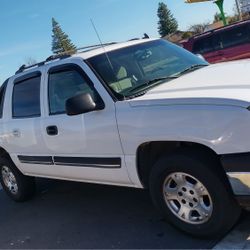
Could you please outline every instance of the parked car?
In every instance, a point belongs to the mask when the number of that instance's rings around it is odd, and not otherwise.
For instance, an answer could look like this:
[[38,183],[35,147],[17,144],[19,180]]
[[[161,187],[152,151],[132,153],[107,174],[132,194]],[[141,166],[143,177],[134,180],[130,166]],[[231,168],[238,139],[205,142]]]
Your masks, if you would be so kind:
[[35,177],[41,177],[149,189],[153,201],[162,215],[178,228],[193,235],[203,237],[214,237],[225,233],[234,225],[240,214],[240,205],[249,200],[250,190],[250,108],[249,78],[246,73],[250,68],[250,61],[211,65],[184,49],[160,39],[145,39],[128,42],[91,47],[78,54],[52,57],[45,61],[28,67],[22,66],[15,75],[6,80],[0,90],[0,180],[3,188],[10,197],[16,201],[23,201],[33,197],[35,190]]
[[246,21],[240,22],[234,24],[206,32],[202,34],[195,36],[191,38],[187,41],[182,42],[182,46],[186,49],[196,54],[201,54],[208,62],[213,63],[243,59],[250,58],[250,20]]

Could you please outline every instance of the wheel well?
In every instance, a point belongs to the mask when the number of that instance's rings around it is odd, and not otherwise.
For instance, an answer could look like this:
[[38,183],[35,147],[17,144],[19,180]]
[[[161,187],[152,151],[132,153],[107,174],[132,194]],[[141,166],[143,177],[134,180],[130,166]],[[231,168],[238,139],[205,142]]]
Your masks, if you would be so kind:
[[156,141],[152,142],[147,142],[139,146],[137,150],[137,171],[140,179],[144,187],[148,188],[149,181],[149,177],[151,170],[153,166],[160,157],[164,155],[169,155],[176,152],[185,151],[191,151],[195,152],[195,155],[200,155],[209,157],[213,162],[215,164],[211,164],[211,168],[213,168],[220,176],[225,181],[229,184],[227,177],[226,179],[226,174],[221,164],[219,155],[216,154],[213,150],[208,147],[201,144],[191,142],[171,141],[163,142]]
[[10,158],[10,156],[6,150],[4,148],[0,147],[0,157],[6,157]]

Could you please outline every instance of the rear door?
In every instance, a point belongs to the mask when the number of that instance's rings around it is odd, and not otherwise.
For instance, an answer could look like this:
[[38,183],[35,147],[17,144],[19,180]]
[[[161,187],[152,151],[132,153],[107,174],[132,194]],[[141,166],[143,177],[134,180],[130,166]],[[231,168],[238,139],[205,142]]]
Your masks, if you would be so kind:
[[11,78],[7,87],[5,105],[6,109],[3,138],[4,138],[7,151],[9,152],[13,160],[22,172],[28,174],[39,173],[40,169],[48,164],[48,159],[42,155],[44,148],[44,144],[42,139],[40,126],[42,117],[41,108],[41,92],[42,72],[38,70],[31,73],[25,73],[22,75],[17,77]]

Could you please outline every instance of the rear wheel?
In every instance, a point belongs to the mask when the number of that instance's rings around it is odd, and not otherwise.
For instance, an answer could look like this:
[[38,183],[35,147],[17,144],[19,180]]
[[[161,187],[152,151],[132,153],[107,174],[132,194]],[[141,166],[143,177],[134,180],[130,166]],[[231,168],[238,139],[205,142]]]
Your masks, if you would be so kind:
[[155,165],[152,170],[150,177],[150,190],[152,198],[155,204],[162,213],[173,225],[186,232],[195,236],[204,237],[211,237],[225,234],[229,230],[230,230],[237,220],[240,214],[240,208],[235,200],[228,184],[220,172],[216,172],[211,164],[217,164],[208,158],[198,157],[189,152],[183,152],[167,157],[161,158]]
[[16,167],[13,162],[9,159],[5,158],[1,158],[0,161],[0,181],[3,188],[7,194],[9,196],[14,200],[19,202],[29,200],[27,199],[31,199],[35,192],[35,181],[33,177],[24,176]]

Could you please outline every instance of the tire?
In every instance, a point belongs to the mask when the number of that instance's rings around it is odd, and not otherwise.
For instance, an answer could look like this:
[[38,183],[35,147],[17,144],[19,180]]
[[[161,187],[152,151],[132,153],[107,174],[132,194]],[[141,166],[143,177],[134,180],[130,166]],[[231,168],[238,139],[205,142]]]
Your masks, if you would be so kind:
[[35,179],[32,177],[25,176],[17,169],[15,165],[11,160],[12,159],[4,158],[0,158],[0,182],[7,195],[17,202],[22,202],[31,199],[35,193],[36,187],[35,183]]
[[[185,232],[196,237],[205,238],[211,238],[225,235],[233,226],[239,218],[241,210],[232,193],[231,188],[225,176],[219,171],[214,170],[216,162],[208,157],[203,157],[197,156],[197,152],[180,152],[159,159],[153,167],[149,179],[149,186],[152,199],[154,203],[161,213],[171,224]],[[211,168],[211,163],[214,166]]]

